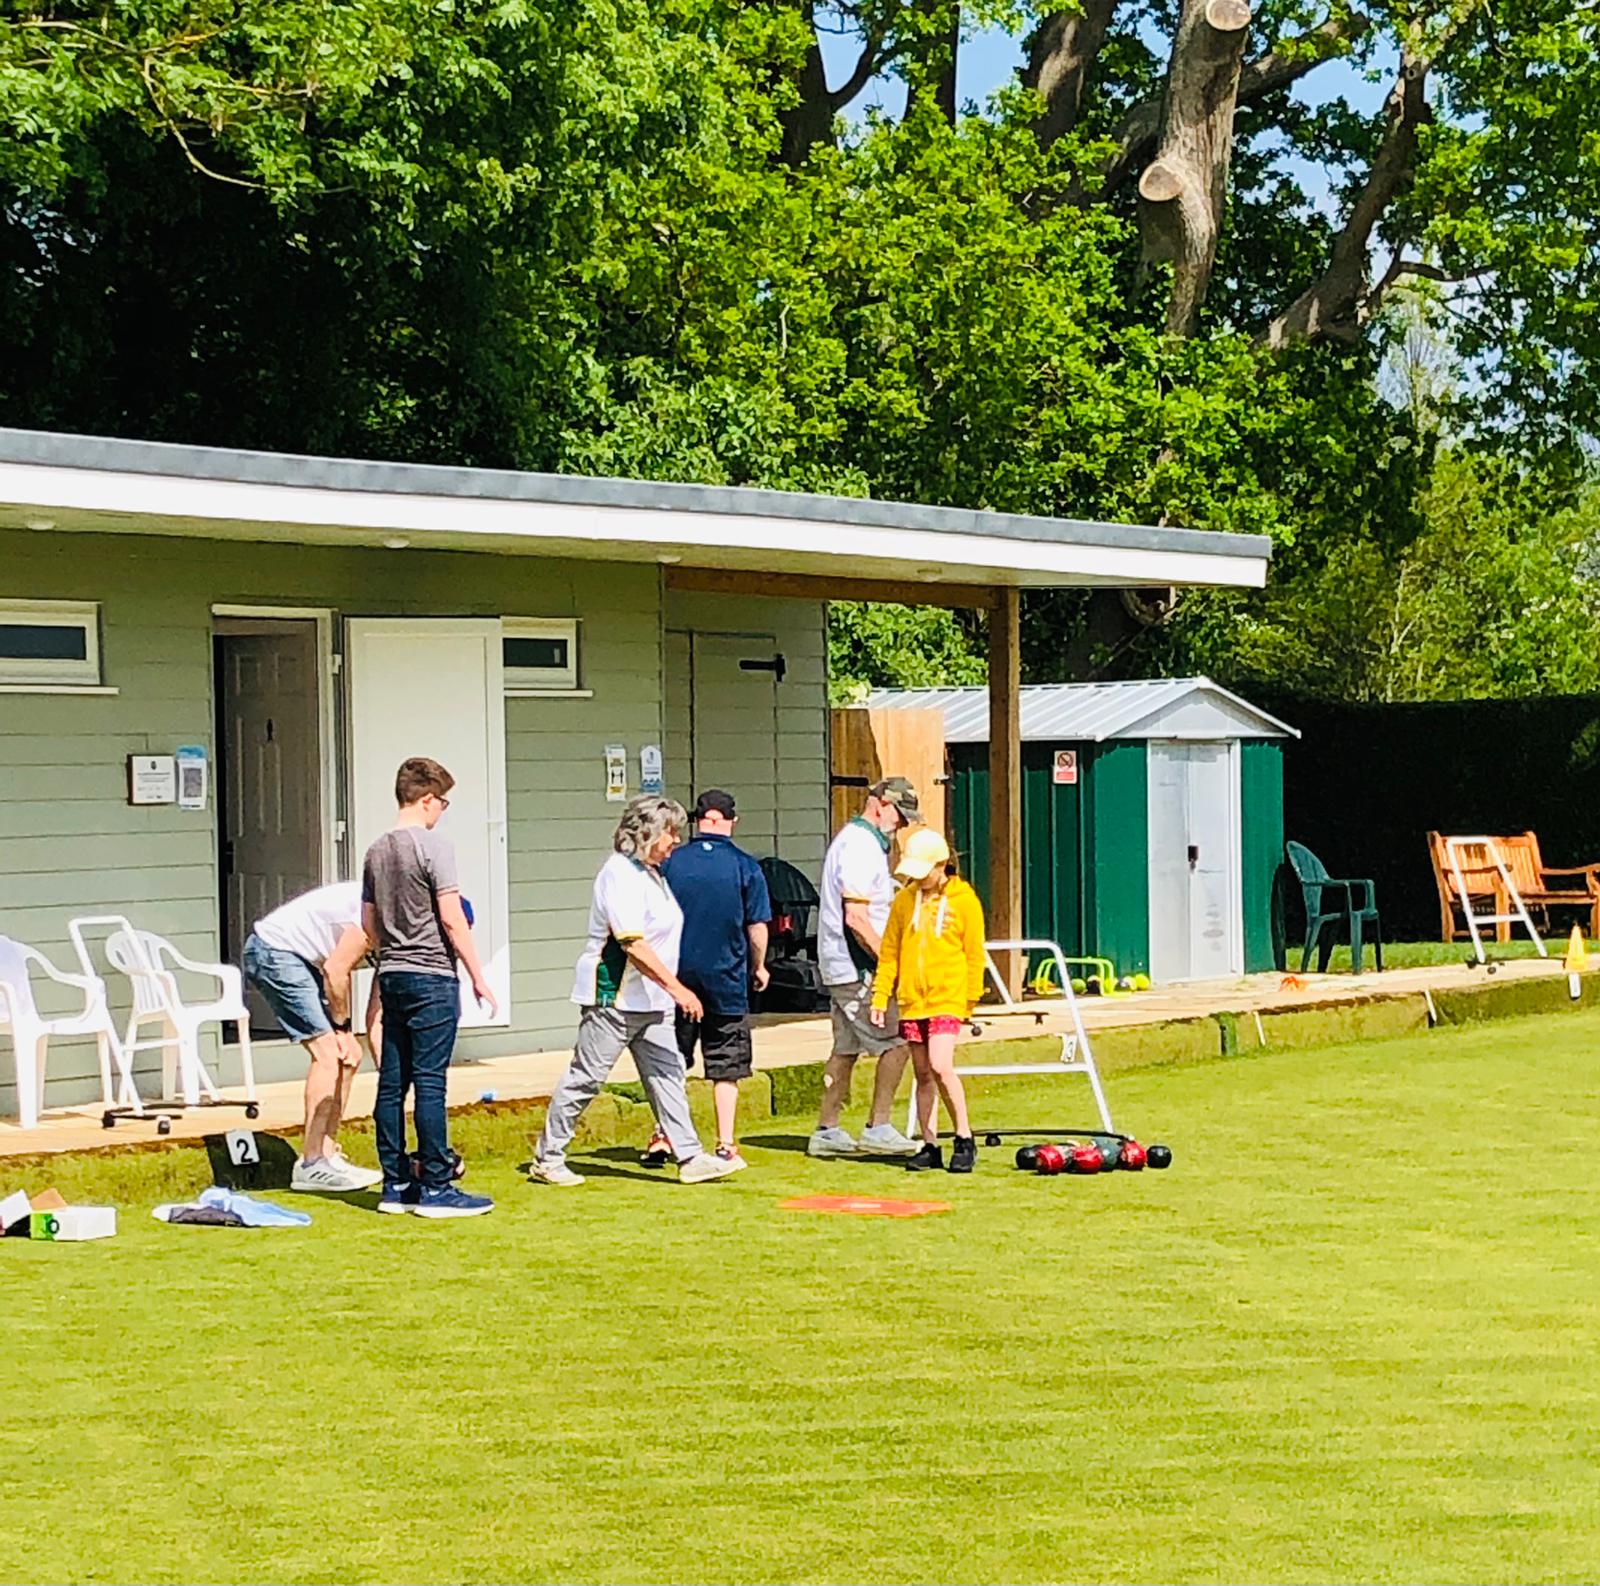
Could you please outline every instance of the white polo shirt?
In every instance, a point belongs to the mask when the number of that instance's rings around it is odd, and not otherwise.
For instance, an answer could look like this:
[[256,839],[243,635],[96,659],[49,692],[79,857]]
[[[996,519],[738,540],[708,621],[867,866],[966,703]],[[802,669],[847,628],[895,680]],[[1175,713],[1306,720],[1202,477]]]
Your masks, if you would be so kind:
[[654,950],[669,971],[677,974],[683,921],[681,909],[662,875],[632,858],[614,853],[601,868],[594,884],[586,943],[577,964],[571,1000],[582,1007],[613,1006],[621,1011],[672,1013],[675,1007],[671,994],[628,961],[624,945],[641,939]]
[[362,924],[361,884],[350,880],[322,886],[287,901],[255,924],[253,933],[269,947],[290,952],[315,965],[323,964],[347,929]]
[[873,927],[881,934],[886,925],[895,890],[889,867],[887,848],[879,833],[864,821],[856,817],[841,830],[827,850],[821,878],[818,932],[818,958],[823,982],[830,986],[858,983],[871,971],[864,948],[846,931],[843,915],[846,902],[866,904]]

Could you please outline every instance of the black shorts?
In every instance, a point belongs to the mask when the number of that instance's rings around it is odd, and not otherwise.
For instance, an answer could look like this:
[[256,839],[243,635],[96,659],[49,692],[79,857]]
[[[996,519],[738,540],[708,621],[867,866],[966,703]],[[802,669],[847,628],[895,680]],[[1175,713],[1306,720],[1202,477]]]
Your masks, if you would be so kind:
[[749,1014],[721,1014],[707,1011],[702,1021],[691,1021],[680,1009],[676,1019],[677,1040],[686,1064],[692,1066],[697,1041],[703,1054],[706,1077],[711,1080],[735,1081],[750,1077],[754,1068]]

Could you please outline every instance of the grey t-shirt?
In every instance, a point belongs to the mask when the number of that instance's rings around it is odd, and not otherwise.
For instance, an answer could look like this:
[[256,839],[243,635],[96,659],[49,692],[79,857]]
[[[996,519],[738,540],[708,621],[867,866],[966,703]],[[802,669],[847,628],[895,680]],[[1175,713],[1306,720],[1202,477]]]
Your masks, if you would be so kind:
[[459,890],[454,849],[448,839],[424,827],[405,827],[389,831],[371,844],[363,864],[362,901],[372,903],[376,912],[379,938],[378,973],[405,972],[456,977],[455,955],[438,916],[437,899],[440,894]]

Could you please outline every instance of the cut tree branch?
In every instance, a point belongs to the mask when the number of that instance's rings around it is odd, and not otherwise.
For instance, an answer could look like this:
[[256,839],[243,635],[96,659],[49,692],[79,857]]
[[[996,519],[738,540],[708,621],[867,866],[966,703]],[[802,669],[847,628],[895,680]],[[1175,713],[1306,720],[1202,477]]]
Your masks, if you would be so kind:
[[1170,56],[1155,158],[1142,174],[1138,187],[1142,251],[1145,262],[1169,262],[1174,268],[1167,308],[1166,327],[1170,334],[1187,337],[1196,331],[1220,237],[1232,148],[1236,97],[1251,11],[1247,0],[1184,0]]
[[[1291,85],[1325,62],[1345,54],[1372,26],[1370,19],[1356,12],[1328,21],[1262,54],[1241,68],[1236,97],[1238,106],[1251,105],[1275,90]],[[1104,190],[1109,193],[1121,187],[1153,154],[1160,129],[1161,101],[1154,99],[1139,103],[1129,111],[1113,135],[1117,148],[1106,164]]]

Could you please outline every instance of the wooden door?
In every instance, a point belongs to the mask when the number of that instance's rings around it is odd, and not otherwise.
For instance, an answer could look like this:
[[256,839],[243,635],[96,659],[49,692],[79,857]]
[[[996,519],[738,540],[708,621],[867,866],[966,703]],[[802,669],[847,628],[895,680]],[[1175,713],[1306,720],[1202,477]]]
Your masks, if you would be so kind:
[[873,710],[860,707],[831,711],[831,830],[834,834],[859,811],[869,785],[892,774],[905,777],[915,785],[926,825],[947,836],[946,792],[948,777],[943,713],[935,709]]

